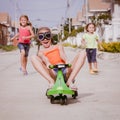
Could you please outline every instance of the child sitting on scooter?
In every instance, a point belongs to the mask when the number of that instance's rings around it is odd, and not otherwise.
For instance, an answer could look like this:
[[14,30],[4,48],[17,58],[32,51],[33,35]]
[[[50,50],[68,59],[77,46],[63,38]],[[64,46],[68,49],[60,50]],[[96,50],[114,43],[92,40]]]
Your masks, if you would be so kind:
[[82,67],[84,63],[86,56],[85,50],[78,53],[75,57],[72,62],[68,62],[63,46],[60,43],[55,45],[52,44],[52,39],[51,30],[47,27],[42,27],[40,28],[39,28],[37,36],[39,41],[42,46],[38,52],[38,54],[34,56],[31,57],[31,61],[33,65],[34,68],[47,80],[48,80],[49,84],[49,89],[50,87],[51,89],[55,82],[55,77],[56,75],[54,70],[49,68],[49,65],[62,64],[66,64],[68,63],[72,65],[70,68],[66,68],[66,77],[68,78],[66,83],[72,90],[76,90],[77,88],[73,83],[75,79],[76,76]]

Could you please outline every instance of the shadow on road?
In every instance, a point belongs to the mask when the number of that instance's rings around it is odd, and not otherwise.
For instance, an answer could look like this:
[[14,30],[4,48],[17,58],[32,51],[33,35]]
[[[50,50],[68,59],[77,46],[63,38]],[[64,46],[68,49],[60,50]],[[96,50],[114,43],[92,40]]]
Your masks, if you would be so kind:
[[83,93],[81,94],[77,94],[79,95],[75,98],[77,99],[74,99],[71,97],[68,98],[68,104],[80,103],[81,102],[80,99],[86,97],[93,95],[93,93]]

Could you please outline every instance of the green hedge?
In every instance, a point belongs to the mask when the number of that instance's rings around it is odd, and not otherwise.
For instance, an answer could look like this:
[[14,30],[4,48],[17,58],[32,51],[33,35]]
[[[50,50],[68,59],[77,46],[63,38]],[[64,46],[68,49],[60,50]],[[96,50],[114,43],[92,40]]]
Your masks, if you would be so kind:
[[108,52],[116,53],[120,52],[120,42],[113,42],[105,43],[107,42],[102,42],[101,45],[103,47],[103,51]]

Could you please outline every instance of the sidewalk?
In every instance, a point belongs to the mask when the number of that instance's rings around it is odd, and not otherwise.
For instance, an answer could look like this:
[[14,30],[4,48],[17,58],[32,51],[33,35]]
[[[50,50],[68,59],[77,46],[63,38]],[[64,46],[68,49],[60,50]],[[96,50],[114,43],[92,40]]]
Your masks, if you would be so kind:
[[[111,57],[106,57],[107,55],[110,56],[110,54],[106,53],[101,53],[101,58],[98,58],[98,65],[100,72],[96,75],[90,75],[88,71],[88,64],[86,59],[85,64],[80,72],[76,78],[76,83],[78,86],[78,92],[79,94],[76,100],[72,99],[69,95],[68,100],[68,105],[64,106],[57,104],[51,104],[49,100],[45,95],[46,90],[48,86],[47,81],[38,74],[34,69],[31,63],[29,58],[28,66],[28,70],[29,76],[23,76],[19,69],[20,65],[19,58],[19,50],[11,52],[5,53],[0,53],[0,120],[57,120],[64,120],[62,119],[77,120],[120,120],[120,71],[120,55],[114,54],[115,56],[109,59]],[[71,59],[80,51],[75,49],[69,48],[65,48],[65,51],[69,59]],[[36,54],[38,48],[31,48],[29,57],[33,54]]]

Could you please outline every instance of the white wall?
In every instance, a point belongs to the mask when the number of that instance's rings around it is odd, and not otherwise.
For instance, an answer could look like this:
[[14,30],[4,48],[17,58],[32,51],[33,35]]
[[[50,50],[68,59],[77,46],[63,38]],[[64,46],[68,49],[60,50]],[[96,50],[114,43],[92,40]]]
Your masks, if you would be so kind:
[[105,25],[105,29],[103,37],[105,41],[105,42],[109,42],[112,41],[113,35],[113,29],[112,25]]
[[120,4],[116,4],[115,2],[114,6],[114,10],[112,22],[113,30],[113,41],[118,41],[119,39],[117,38],[120,38]]

